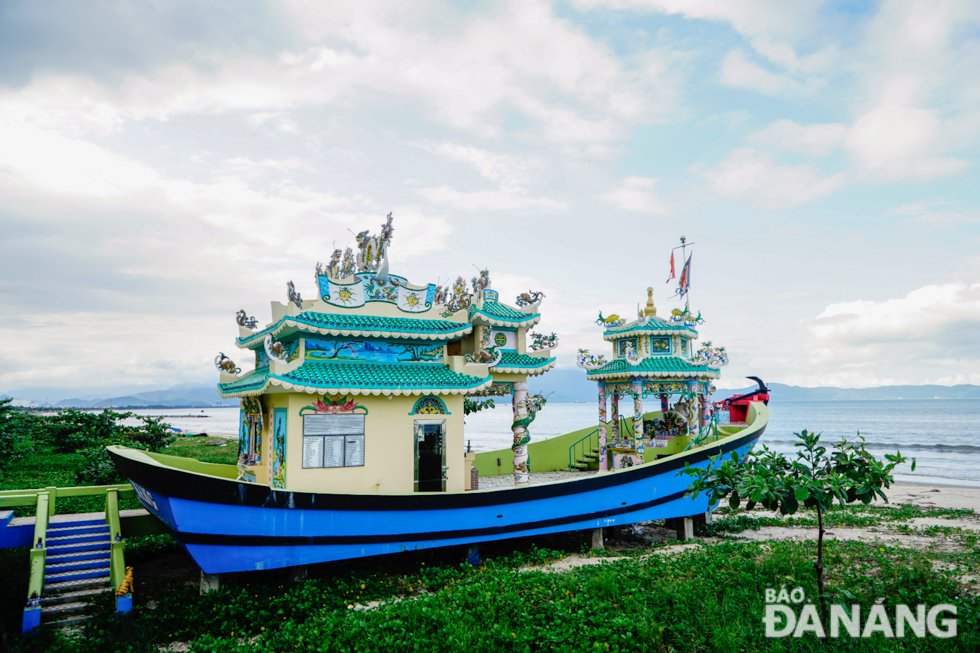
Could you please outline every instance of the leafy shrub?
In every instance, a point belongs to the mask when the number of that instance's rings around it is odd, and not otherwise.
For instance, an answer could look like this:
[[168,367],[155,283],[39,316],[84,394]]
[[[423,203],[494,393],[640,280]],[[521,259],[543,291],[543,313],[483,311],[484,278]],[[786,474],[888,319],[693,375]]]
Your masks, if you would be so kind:
[[[40,420],[32,429],[32,438],[53,448],[54,453],[74,453],[96,447],[103,447],[113,444],[124,444],[159,452],[174,441],[176,437],[161,418],[135,415],[131,412],[119,413],[107,409],[98,414],[71,409],[67,409],[52,417]],[[119,424],[123,420],[132,418],[142,423],[136,426]]]
[[83,459],[82,468],[76,475],[76,483],[83,485],[105,485],[119,483],[123,481],[109,455],[106,448],[102,446],[95,446],[82,451]]

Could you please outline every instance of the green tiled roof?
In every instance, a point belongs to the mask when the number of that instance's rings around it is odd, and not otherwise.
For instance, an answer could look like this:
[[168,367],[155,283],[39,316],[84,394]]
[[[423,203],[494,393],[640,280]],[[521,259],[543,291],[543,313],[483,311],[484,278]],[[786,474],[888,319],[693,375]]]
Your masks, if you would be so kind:
[[610,375],[621,376],[635,375],[640,376],[719,376],[719,370],[707,366],[695,365],[682,359],[672,356],[657,356],[643,358],[638,365],[629,365],[625,359],[616,359],[599,368],[587,371],[587,377],[592,378],[603,378]]
[[556,360],[555,358],[548,358],[517,354],[515,351],[502,351],[501,360],[490,369],[501,368],[518,368],[533,369],[543,367],[548,365]]
[[472,330],[472,325],[438,319],[421,319],[337,313],[324,313],[307,311],[295,316],[285,316],[275,324],[248,337],[235,339],[238,345],[244,347],[258,346],[267,334],[278,335],[284,331],[292,332],[298,330],[310,332],[342,332],[333,335],[374,335],[388,337],[403,337],[439,340],[448,340],[465,335]]
[[532,321],[540,317],[539,313],[525,313],[501,303],[494,301],[484,301],[481,309],[477,309],[475,305],[471,305],[469,309],[469,317],[472,319],[474,315],[481,315],[490,319],[504,322],[521,323]]
[[604,330],[603,338],[607,340],[612,340],[633,335],[648,334],[687,333],[693,337],[697,337],[697,332],[694,328],[683,323],[670,322],[654,317],[648,321],[647,325],[641,325],[637,322],[618,327]]
[[[444,365],[427,363],[384,363],[307,360],[299,367],[283,375],[270,375],[266,369],[260,375],[253,372],[242,379],[228,384],[219,384],[220,391],[224,394],[255,390],[264,386],[267,381],[290,390],[291,386],[342,391],[379,391],[386,394],[417,394],[421,392],[436,392],[463,393],[490,383],[491,377],[482,378],[454,372]],[[254,375],[255,379],[246,383]]]
[[251,371],[237,381],[225,384],[219,384],[220,391],[224,393],[240,392],[258,389],[264,386],[270,374],[269,367],[265,367]]

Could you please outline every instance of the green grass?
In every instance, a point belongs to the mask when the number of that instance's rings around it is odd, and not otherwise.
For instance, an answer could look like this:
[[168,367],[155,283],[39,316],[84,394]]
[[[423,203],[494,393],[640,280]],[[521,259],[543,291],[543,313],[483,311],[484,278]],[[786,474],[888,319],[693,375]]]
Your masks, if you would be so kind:
[[[70,487],[78,485],[75,478],[83,463],[83,455],[75,453],[56,454],[43,447],[34,452],[23,455],[11,461],[0,478],[0,490],[15,489],[28,489],[50,487]],[[237,458],[237,441],[204,436],[200,437],[179,438],[170,446],[162,450],[165,454],[199,459],[204,462],[235,465]],[[104,510],[104,499],[100,497],[73,497],[58,500],[58,513],[86,512]],[[34,515],[33,508],[15,510],[17,516]],[[226,446],[207,446],[207,442],[216,440],[224,442]],[[126,507],[138,507],[134,504]]]
[[[237,463],[238,440],[224,438],[206,437],[195,437],[179,438],[162,452],[170,455],[193,458],[203,462],[234,465]],[[226,446],[209,446],[205,443],[213,441],[222,441]]]
[[[195,587],[169,587],[154,611],[139,603],[131,614],[115,618],[107,601],[80,639],[68,640],[49,633],[23,641],[18,651],[150,651],[173,641],[189,642],[191,651],[603,651],[950,651],[976,651],[980,645],[980,598],[966,592],[952,573],[934,569],[922,552],[872,546],[856,542],[831,542],[827,546],[831,592],[846,603],[860,603],[865,612],[881,597],[888,608],[899,603],[952,603],[958,607],[959,635],[957,639],[845,640],[825,644],[813,638],[769,640],[763,636],[764,589],[800,586],[813,597],[813,543],[726,542],[680,552],[581,568],[565,573],[518,570],[531,562],[551,559],[560,553],[540,550],[491,560],[478,570],[465,565],[428,567],[392,574],[392,561],[354,562],[352,571],[293,585],[282,583],[282,575],[252,576],[226,583],[220,591],[201,597]],[[390,601],[378,610],[358,611],[349,606],[374,600]]]

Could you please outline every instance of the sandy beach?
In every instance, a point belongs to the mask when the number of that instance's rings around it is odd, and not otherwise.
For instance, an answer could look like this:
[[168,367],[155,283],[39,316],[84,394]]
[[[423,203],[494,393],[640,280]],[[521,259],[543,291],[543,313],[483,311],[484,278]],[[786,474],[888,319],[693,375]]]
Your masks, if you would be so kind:
[[980,510],[980,488],[938,485],[921,484],[902,482],[894,484],[886,493],[891,503],[909,503],[925,507]]

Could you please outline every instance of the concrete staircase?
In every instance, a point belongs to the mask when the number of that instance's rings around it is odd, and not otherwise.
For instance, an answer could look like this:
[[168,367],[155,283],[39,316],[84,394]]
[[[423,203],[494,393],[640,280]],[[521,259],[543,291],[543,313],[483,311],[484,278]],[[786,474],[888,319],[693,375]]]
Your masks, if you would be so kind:
[[594,447],[589,451],[585,451],[582,456],[578,457],[575,462],[571,465],[574,468],[582,471],[591,470],[598,470],[599,452],[599,447]]
[[47,531],[47,554],[44,573],[44,588],[40,599],[42,626],[60,628],[78,626],[90,617],[90,601],[96,595],[113,589],[110,580],[110,559],[111,543],[109,526],[103,518],[78,521],[63,521],[51,523]]

